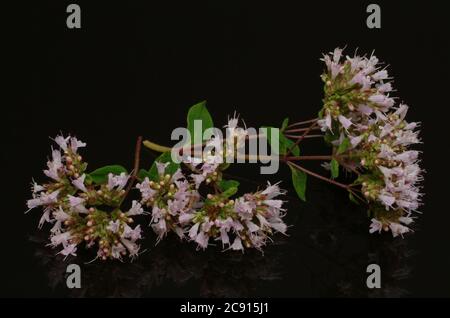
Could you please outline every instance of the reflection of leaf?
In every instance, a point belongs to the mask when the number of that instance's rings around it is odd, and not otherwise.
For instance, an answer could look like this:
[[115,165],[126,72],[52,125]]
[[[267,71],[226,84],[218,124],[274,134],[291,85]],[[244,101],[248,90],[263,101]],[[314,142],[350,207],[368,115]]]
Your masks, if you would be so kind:
[[194,142],[194,120],[202,120],[201,140],[203,140],[203,133],[209,128],[213,128],[213,121],[211,116],[209,112],[206,107],[206,101],[203,101],[197,104],[196,104],[189,109],[187,117],[187,128],[190,134],[191,138],[191,142]]
[[337,178],[339,175],[339,164],[337,160],[336,159],[332,159],[330,164],[331,170],[331,174],[332,178]]
[[305,172],[299,170],[291,166],[290,165],[292,176],[292,182],[295,190],[297,194],[301,200],[306,201],[306,195],[305,197],[307,176]]
[[149,179],[155,181],[155,180],[159,180],[159,177],[156,162],[167,163],[169,163],[165,170],[165,173],[170,174],[172,174],[177,171],[177,170],[180,166],[181,165],[172,161],[171,152],[166,152],[162,154],[157,158],[155,160],[148,172],[148,175]]
[[108,179],[108,175],[111,173],[114,175],[119,175],[122,173],[127,173],[127,169],[122,166],[118,165],[109,165],[97,169],[90,173],[89,173],[87,177],[89,181],[98,184],[106,183]]

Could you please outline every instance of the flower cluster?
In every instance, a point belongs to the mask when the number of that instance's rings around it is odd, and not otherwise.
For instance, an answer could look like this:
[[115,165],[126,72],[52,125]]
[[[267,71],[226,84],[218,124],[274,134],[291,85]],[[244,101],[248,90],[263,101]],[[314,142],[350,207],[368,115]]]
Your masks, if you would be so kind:
[[[284,193],[277,184],[268,186],[265,190],[245,194],[239,198],[230,199],[237,191],[236,181],[223,180],[220,161],[224,155],[223,151],[209,153],[203,161],[199,161],[192,158],[185,158],[185,163],[189,170],[183,173],[180,168],[173,171],[172,163],[156,162],[157,174],[153,179],[146,177],[136,187],[140,190],[142,198],[142,204],[152,209],[151,225],[160,240],[170,231],[174,232],[180,237],[196,242],[199,248],[206,249],[210,241],[221,241],[223,249],[242,250],[253,247],[260,250],[266,243],[269,236],[275,231],[285,233],[287,228],[282,219],[284,215],[283,201],[274,198]],[[233,138],[240,144],[244,135],[237,126],[237,118],[231,118],[226,128],[232,129]],[[210,139],[205,145],[216,142]],[[201,187],[205,192],[203,196],[200,192]]]
[[[133,216],[145,213],[139,203],[135,200],[129,212],[121,212],[120,205],[125,194],[124,189],[130,177],[124,172],[117,175],[109,173],[101,181],[95,180],[86,172],[87,164],[78,152],[79,149],[87,145],[73,137],[58,136],[54,139],[60,149],[52,149],[52,159],[47,162],[47,168],[43,173],[51,179],[47,183],[40,185],[34,182],[32,192],[33,198],[27,201],[27,205],[30,210],[37,207],[42,207],[44,212],[39,222],[39,229],[47,222],[53,225],[50,231],[50,245],[54,247],[61,246],[60,254],[67,256],[76,254],[79,245],[84,242],[87,248],[98,247],[97,257],[103,260],[111,258],[120,259],[125,255],[132,257],[137,256],[140,248],[137,242],[141,237],[141,230],[139,225],[133,228],[129,225],[133,223]],[[106,207],[110,208],[110,211],[101,210]]]
[[408,148],[420,142],[416,128],[420,125],[414,122],[408,123],[405,118],[409,106],[402,104],[396,106],[396,101],[388,94],[393,90],[387,70],[382,69],[377,58],[373,55],[368,58],[364,56],[343,57],[341,49],[337,48],[332,53],[325,55],[323,59],[327,67],[327,71],[322,76],[325,86],[324,106],[320,113],[319,127],[326,133],[325,138],[333,145],[342,165],[358,172],[359,176],[354,184],[361,185],[361,192],[369,203],[370,212],[372,216],[371,233],[390,230],[394,236],[402,235],[410,230],[407,226],[413,221],[411,214],[419,208],[421,196],[419,183],[422,179],[422,171],[418,164],[418,151]]

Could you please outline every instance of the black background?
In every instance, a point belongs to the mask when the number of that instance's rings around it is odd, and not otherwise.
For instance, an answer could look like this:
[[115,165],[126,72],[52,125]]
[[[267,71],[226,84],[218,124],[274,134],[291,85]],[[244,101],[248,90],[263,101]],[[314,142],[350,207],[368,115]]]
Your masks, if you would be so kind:
[[[66,1],[37,1],[18,8],[8,29],[12,42],[12,65],[13,102],[2,106],[2,159],[4,163],[2,201],[7,204],[0,222],[3,234],[1,294],[5,296],[262,296],[307,297],[330,296],[376,297],[411,296],[450,296],[450,270],[447,159],[448,116],[449,28],[447,14],[442,1],[377,1],[382,7],[382,29],[372,31],[365,26],[367,1],[286,2],[206,1],[79,2],[82,12],[82,29],[66,28]],[[287,222],[292,225],[288,237],[277,236],[263,256],[258,253],[223,253],[213,246],[205,252],[196,252],[193,244],[177,242],[172,236],[155,247],[155,236],[147,229],[144,244],[149,250],[134,264],[106,263],[82,264],[93,257],[89,253],[63,263],[45,243],[48,228],[38,231],[36,227],[41,212],[35,210],[24,216],[31,178],[43,181],[42,170],[50,150],[50,137],[62,132],[75,135],[88,143],[84,156],[92,169],[117,162],[131,168],[135,138],[139,135],[163,144],[169,143],[172,129],[184,125],[187,107],[205,99],[218,127],[225,124],[227,116],[237,110],[249,126],[279,125],[284,117],[301,120],[313,117],[321,106],[322,86],[319,76],[323,69],[321,54],[346,45],[348,55],[357,48],[361,54],[373,52],[389,65],[399,99],[410,105],[409,120],[422,122],[422,160],[427,172],[424,184],[425,202],[413,235],[394,240],[388,235],[369,235],[365,209],[348,203],[346,193],[315,180],[310,180],[307,203],[296,201],[285,166],[271,181],[286,180],[283,185],[289,190]],[[71,261],[82,265],[82,290],[70,291],[65,287],[64,268]],[[229,172],[251,180],[241,182],[245,191],[265,182],[266,176],[259,176],[257,166],[236,167]],[[382,290],[370,291],[365,287],[366,265],[374,261],[382,267]],[[320,144],[307,142],[302,151],[309,154],[324,152]],[[142,155],[143,166],[150,165],[155,155],[145,150]]]

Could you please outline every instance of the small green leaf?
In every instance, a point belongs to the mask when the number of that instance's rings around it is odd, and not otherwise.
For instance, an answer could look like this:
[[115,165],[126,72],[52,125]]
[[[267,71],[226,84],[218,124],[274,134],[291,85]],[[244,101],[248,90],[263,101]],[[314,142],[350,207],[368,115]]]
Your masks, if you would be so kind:
[[237,187],[231,187],[229,188],[221,194],[223,197],[228,198],[237,193],[238,189]]
[[322,108],[318,113],[318,116],[321,120],[323,118],[324,108]]
[[238,188],[239,184],[240,184],[238,181],[234,180],[221,180],[218,184],[219,189],[224,192],[231,188]]
[[194,120],[202,120],[202,129],[201,133],[202,135],[200,139],[203,141],[203,134],[207,128],[213,128],[213,121],[211,116],[209,112],[206,107],[206,100],[196,104],[189,109],[187,117],[187,128],[190,134],[191,138],[191,143],[194,143],[195,139],[194,130]]
[[289,124],[289,118],[285,118],[282,123],[280,130],[281,132],[285,131],[287,127]]
[[350,191],[349,193],[349,197],[350,201],[352,201],[354,203],[359,205],[359,202],[358,201],[355,197]]
[[350,140],[346,137],[345,137],[339,146],[337,152],[337,154],[341,154],[345,152],[350,146],[351,144]]
[[297,194],[301,200],[306,201],[306,195],[305,197],[306,187],[307,176],[304,172],[297,169],[291,166],[290,165],[292,176],[292,182],[295,190]]
[[159,180],[159,176],[157,168],[156,162],[167,163],[168,161],[169,165],[166,167],[165,172],[167,174],[172,174],[178,170],[180,166],[180,164],[173,162],[171,156],[171,152],[166,152],[162,154],[157,158],[156,158],[148,172],[148,175],[149,179],[155,181]]
[[331,168],[331,174],[332,178],[337,178],[339,175],[339,164],[337,160],[336,159],[332,159],[330,164]]
[[89,182],[92,182],[96,184],[101,184],[106,183],[108,179],[108,175],[111,173],[114,175],[119,175],[122,173],[127,173],[127,169],[122,166],[118,165],[109,165],[97,169],[87,175]]

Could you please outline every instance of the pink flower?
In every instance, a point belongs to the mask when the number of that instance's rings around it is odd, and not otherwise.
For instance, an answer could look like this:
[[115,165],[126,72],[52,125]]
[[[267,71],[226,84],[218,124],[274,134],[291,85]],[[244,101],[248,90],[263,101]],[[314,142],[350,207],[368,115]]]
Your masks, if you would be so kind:
[[242,251],[244,250],[241,239],[238,237],[236,237],[233,243],[230,247],[230,249],[235,250],[242,250]]
[[370,226],[369,233],[373,233],[376,232],[380,233],[381,232],[383,228],[383,224],[381,222],[374,218],[372,218]]
[[82,176],[72,181],[73,185],[78,189],[84,192],[87,192],[87,188],[85,187],[84,182],[86,176],[84,173]]

